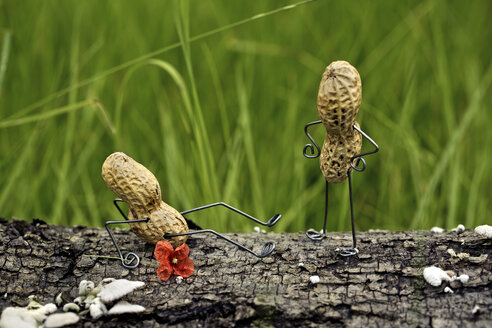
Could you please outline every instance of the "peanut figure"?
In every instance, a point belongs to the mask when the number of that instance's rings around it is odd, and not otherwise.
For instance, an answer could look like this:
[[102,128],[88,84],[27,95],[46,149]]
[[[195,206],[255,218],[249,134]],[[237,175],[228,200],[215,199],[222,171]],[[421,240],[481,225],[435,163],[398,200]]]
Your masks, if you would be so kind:
[[[260,255],[247,248],[210,229],[204,230],[189,231],[187,221],[183,215],[215,206],[223,206],[259,224],[270,227],[276,224],[281,217],[280,213],[276,214],[265,223],[223,202],[219,202],[180,212],[164,202],[161,198],[161,189],[158,181],[148,169],[127,155],[121,152],[117,152],[108,156],[102,167],[102,175],[103,179],[111,190],[120,197],[112,201],[125,220],[121,221],[106,221],[106,228],[119,254],[123,266],[127,268],[134,268],[139,265],[140,259],[133,251],[123,255],[108,226],[114,224],[128,223],[133,231],[139,238],[148,243],[155,244],[161,240],[167,239],[175,248],[186,242],[189,235],[201,233],[211,233],[232,243],[242,249],[260,258],[270,255],[276,246],[273,242],[269,242],[264,245]],[[128,205],[129,211],[128,217],[119,206],[118,202],[124,202]]]
[[[330,64],[323,73],[318,93],[317,108],[320,120],[308,123],[303,130],[312,143],[304,146],[303,155],[308,158],[315,158],[320,157],[320,168],[326,180],[324,224],[322,232],[311,229],[305,233],[311,240],[322,240],[326,235],[326,231],[328,196],[328,183],[341,183],[348,177],[349,189],[353,243],[352,247],[340,248],[340,255],[348,256],[357,254],[353,207],[351,175],[352,169],[361,172],[367,167],[363,156],[375,153],[379,150],[378,145],[366,134],[361,130],[356,118],[361,102],[362,90],[360,76],[356,69],[346,61],[335,61]],[[308,127],[322,123],[326,129],[326,136],[321,150],[308,132]],[[366,138],[376,149],[372,151],[360,153],[362,145],[362,137]],[[314,146],[318,151],[314,154]],[[309,148],[311,154],[306,153]],[[357,166],[362,163],[361,167]]]

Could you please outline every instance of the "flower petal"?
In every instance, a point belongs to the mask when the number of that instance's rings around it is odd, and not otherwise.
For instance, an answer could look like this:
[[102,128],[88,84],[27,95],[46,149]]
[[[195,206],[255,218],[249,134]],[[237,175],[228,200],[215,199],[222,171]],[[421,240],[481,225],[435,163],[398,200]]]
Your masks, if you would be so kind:
[[173,271],[173,270],[172,266],[168,263],[166,264],[161,264],[157,269],[157,273],[158,277],[162,279],[163,281],[167,281],[170,277]]
[[156,244],[156,245],[154,253],[156,259],[161,263],[169,263],[169,257],[173,255],[174,251],[172,246],[168,241],[162,240]]
[[174,258],[175,256],[178,260],[182,260],[188,257],[189,253],[189,248],[186,244],[182,244],[182,245],[176,248],[174,252]]
[[191,259],[187,257],[187,258],[179,260],[177,264],[173,266],[175,274],[181,276],[185,278],[191,276],[194,272],[194,263]]

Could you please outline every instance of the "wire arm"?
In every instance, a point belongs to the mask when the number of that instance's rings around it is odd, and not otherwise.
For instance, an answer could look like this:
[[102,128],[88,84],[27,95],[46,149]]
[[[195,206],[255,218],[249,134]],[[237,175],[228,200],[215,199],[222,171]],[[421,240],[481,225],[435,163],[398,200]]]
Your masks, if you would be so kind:
[[120,207],[119,208],[118,202],[123,202],[124,204],[124,202],[121,198],[117,198],[113,200],[113,203],[114,205],[120,213],[125,220],[129,220],[127,216]]
[[[355,170],[356,171],[360,172],[364,171],[366,167],[366,163],[364,158],[362,157],[368,155],[373,154],[379,151],[379,146],[364,132],[354,124],[353,128],[357,131],[372,144],[375,148],[374,150],[356,155],[351,158],[350,163],[351,168]],[[362,167],[358,168],[359,161],[360,162],[362,162]],[[355,163],[354,165],[354,160],[358,160]]]
[[[312,142],[305,145],[303,149],[303,155],[307,158],[315,158],[319,157],[321,152],[320,148],[309,133],[308,128],[313,125],[319,124],[323,121],[320,120],[312,122],[306,124],[304,128],[304,131],[309,140]],[[310,150],[311,154],[311,155],[307,153],[308,148]],[[314,148],[316,148],[317,152],[315,154]]]

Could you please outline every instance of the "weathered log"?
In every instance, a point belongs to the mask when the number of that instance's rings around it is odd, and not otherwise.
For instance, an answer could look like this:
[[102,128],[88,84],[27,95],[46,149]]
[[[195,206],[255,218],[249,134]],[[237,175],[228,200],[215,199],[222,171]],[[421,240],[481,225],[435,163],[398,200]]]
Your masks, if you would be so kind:
[[[77,296],[79,282],[84,279],[97,283],[104,278],[110,277],[144,281],[146,286],[125,297],[129,302],[146,306],[146,311],[141,314],[105,317],[93,321],[88,314],[83,316],[77,326],[134,327],[155,327],[173,325],[196,326],[311,326],[324,325],[357,327],[376,326],[463,327],[467,326],[490,327],[492,323],[492,253],[491,240],[468,230],[461,234],[452,231],[439,234],[423,231],[394,232],[384,231],[360,232],[358,236],[360,254],[346,258],[335,255],[336,247],[350,245],[350,233],[331,233],[321,242],[310,241],[301,233],[270,233],[226,234],[231,238],[257,250],[267,240],[273,240],[278,244],[273,255],[263,259],[258,259],[213,236],[193,236],[188,242],[195,265],[195,274],[179,283],[174,276],[167,282],[160,281],[155,273],[158,263],[153,257],[153,246],[142,242],[128,230],[116,229],[115,235],[124,251],[133,251],[140,255],[143,263],[134,270],[125,269],[117,260],[85,256],[91,254],[117,256],[106,230],[99,228],[50,226],[39,220],[33,222],[0,220],[0,308],[28,305],[28,295],[36,295],[40,303],[54,302],[55,296],[62,291],[72,299]],[[453,281],[434,288],[425,282],[422,276],[423,268],[432,265],[471,277],[467,283]],[[460,259],[449,254],[447,249],[469,253],[472,259]],[[312,275],[320,276],[320,282],[316,284],[309,282]],[[444,293],[445,286],[449,286],[455,293]]]

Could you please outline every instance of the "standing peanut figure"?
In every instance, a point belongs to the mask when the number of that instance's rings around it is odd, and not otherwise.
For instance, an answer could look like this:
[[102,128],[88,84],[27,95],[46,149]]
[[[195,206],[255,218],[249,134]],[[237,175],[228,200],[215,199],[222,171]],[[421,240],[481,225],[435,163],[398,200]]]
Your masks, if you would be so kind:
[[[183,215],[215,206],[223,206],[259,224],[270,227],[277,223],[282,216],[278,213],[265,223],[227,204],[219,202],[180,212],[167,204],[161,199],[161,189],[158,181],[150,171],[132,158],[121,152],[116,152],[107,157],[102,167],[102,176],[108,187],[121,198],[114,199],[113,203],[125,220],[121,221],[106,221],[106,228],[119,254],[123,266],[127,268],[134,268],[139,265],[140,259],[135,253],[129,252],[124,257],[109,228],[110,224],[128,223],[133,231],[139,238],[148,243],[155,244],[161,240],[168,239],[174,248],[179,246],[186,242],[188,235],[200,233],[211,233],[232,243],[242,249],[260,258],[267,256],[273,252],[275,245],[272,241],[264,245],[260,255],[245,247],[210,229],[204,230],[188,231],[188,225]],[[129,213],[127,217],[117,202],[124,202],[128,205]]]
[[[353,246],[340,249],[340,255],[349,256],[357,254],[353,207],[351,175],[352,169],[361,172],[367,167],[363,156],[375,153],[379,150],[378,145],[366,134],[360,128],[356,118],[361,102],[362,91],[360,75],[355,68],[345,61],[335,61],[328,66],[323,74],[319,89],[317,101],[317,109],[320,120],[308,123],[303,130],[312,143],[304,146],[303,155],[308,158],[315,158],[320,157],[320,167],[326,181],[324,223],[322,232],[311,229],[305,233],[311,240],[322,240],[326,235],[326,231],[328,196],[328,183],[342,183],[348,176],[351,216]],[[322,151],[307,131],[309,126],[324,123],[327,132]],[[362,145],[362,137],[366,138],[376,149],[372,151],[360,153]],[[318,151],[314,154],[314,146]],[[311,154],[306,153],[308,148]],[[362,167],[357,166],[362,162]]]

